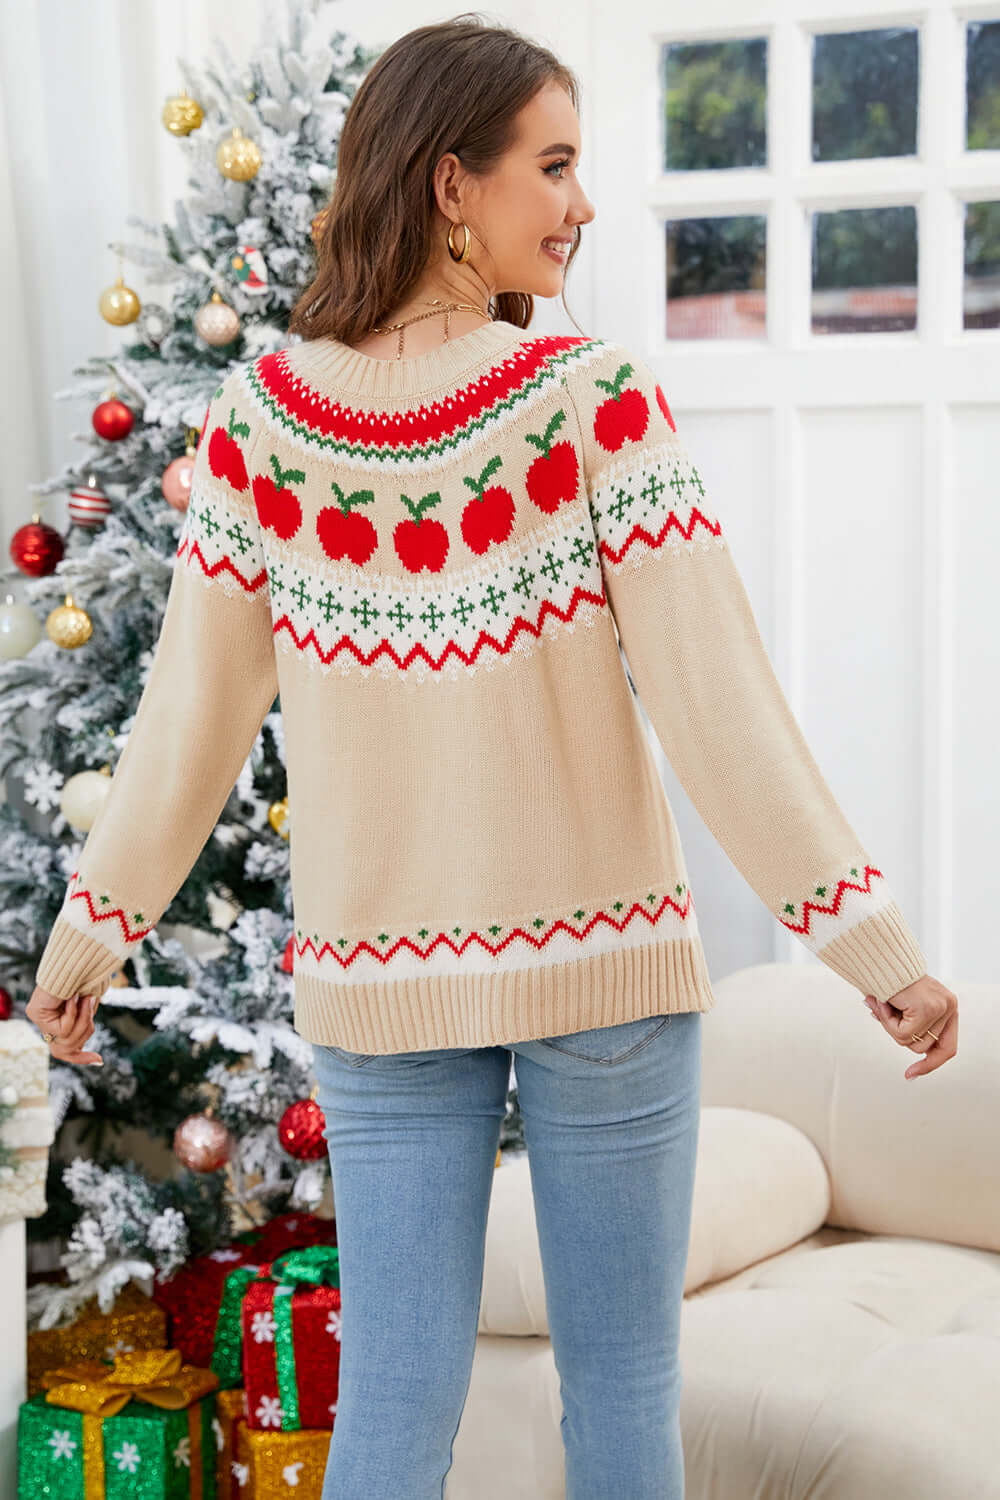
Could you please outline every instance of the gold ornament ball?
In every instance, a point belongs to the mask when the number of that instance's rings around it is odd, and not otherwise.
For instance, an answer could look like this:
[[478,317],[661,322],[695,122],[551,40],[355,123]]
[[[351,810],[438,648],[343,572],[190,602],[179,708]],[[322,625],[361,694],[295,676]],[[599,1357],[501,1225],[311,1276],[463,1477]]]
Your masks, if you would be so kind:
[[239,127],[233,127],[232,134],[220,143],[216,155],[217,165],[222,175],[231,180],[242,182],[250,180],[255,177],[260,167],[262,159],[260,150],[254,141],[244,135]]
[[120,274],[116,283],[101,293],[98,304],[101,315],[107,322],[115,326],[123,326],[133,323],[141,314],[141,304],[138,296],[132,288],[126,286]]
[[268,820],[273,829],[281,838],[288,839],[290,831],[290,817],[288,797],[285,797],[271,804],[268,810]]
[[167,99],[160,118],[167,131],[176,137],[186,137],[202,124],[204,116],[200,104],[188,95],[186,90],[182,90],[180,95]]
[[196,332],[206,343],[213,347],[222,347],[232,342],[240,331],[240,320],[237,311],[223,301],[219,293],[215,290],[210,301],[197,311],[193,320]]
[[193,1171],[206,1173],[215,1171],[229,1160],[232,1152],[233,1140],[228,1128],[207,1111],[203,1114],[190,1115],[177,1126],[173,1139],[173,1150],[179,1161]]
[[110,792],[112,782],[110,766],[106,765],[98,771],[84,771],[71,776],[64,784],[60,798],[60,809],[69,824],[78,831],[86,833],[90,830]]
[[58,646],[64,649],[75,649],[86,643],[92,635],[93,627],[91,618],[83,608],[75,605],[72,595],[67,593],[63,604],[54,608],[47,617],[46,630],[51,640]]

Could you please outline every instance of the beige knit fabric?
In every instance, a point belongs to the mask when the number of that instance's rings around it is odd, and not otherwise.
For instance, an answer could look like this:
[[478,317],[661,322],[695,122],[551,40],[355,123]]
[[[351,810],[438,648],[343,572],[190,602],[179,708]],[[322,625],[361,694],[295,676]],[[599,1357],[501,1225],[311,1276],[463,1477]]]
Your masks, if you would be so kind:
[[714,508],[654,375],[642,360],[611,340],[542,336],[497,321],[410,359],[375,360],[329,338],[298,343],[232,369],[209,405],[155,660],[107,801],[88,837],[36,976],[54,994],[104,993],[112,972],[165,912],[209,836],[277,692],[283,717],[290,807],[296,1027],[308,1040],[370,1054],[492,1045],[619,1023],[649,1015],[710,1008],[714,1002],[683,852],[620,654],[619,641],[661,746],[706,825],[769,910],[827,965],[863,992],[887,998],[926,973],[926,963],[880,868],[865,851],[825,782],[776,679]]

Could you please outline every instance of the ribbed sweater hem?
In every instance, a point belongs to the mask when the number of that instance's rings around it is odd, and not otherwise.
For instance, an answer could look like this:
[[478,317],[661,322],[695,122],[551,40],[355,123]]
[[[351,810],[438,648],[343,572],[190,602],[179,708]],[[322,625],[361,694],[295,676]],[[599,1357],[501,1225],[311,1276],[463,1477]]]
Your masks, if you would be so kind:
[[556,964],[495,973],[483,972],[340,985],[303,972],[295,975],[295,1028],[307,1041],[371,1055],[444,1048],[484,1047],[625,1023],[651,1015],[711,1009],[715,1002],[701,941],[674,939],[659,943],[618,949]]

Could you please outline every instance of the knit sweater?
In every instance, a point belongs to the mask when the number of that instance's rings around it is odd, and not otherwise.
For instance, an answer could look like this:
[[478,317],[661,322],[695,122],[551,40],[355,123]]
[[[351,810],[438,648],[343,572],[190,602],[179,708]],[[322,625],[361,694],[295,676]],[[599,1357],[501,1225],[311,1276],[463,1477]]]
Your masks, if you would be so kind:
[[886,999],[927,972],[925,959],[880,869],[837,805],[777,681],[722,527],[655,375],[636,354],[609,339],[536,335],[499,320],[403,361],[368,357],[329,337],[300,342],[232,368],[209,403],[154,662],[107,798],[88,835],[36,974],[54,995],[99,994],[169,906],[211,832],[277,694],[284,721],[289,806],[296,1030],[308,1040],[370,1054],[495,1045],[714,1005],[684,853],[621,655],[663,750],[708,829],[775,919],[857,990]]

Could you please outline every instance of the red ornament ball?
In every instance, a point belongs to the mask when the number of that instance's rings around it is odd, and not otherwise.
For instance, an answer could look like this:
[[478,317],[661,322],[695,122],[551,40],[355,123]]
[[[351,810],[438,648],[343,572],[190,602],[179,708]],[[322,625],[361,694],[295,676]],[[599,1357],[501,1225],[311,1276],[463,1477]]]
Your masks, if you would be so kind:
[[64,541],[60,532],[53,527],[36,519],[18,528],[13,535],[10,545],[10,556],[18,568],[24,573],[34,577],[44,576],[52,573],[64,555]]
[[293,973],[294,955],[294,934],[289,936],[284,950],[280,966],[283,972],[288,973]]
[[115,398],[101,402],[94,411],[92,417],[92,424],[98,435],[108,440],[116,441],[128,436],[134,425],[134,417],[130,408],[123,402]]
[[327,1146],[323,1131],[325,1127],[325,1117],[319,1105],[313,1099],[303,1099],[295,1102],[288,1106],[282,1115],[278,1127],[279,1141],[287,1153],[296,1159],[307,1160],[317,1159],[326,1154]]
[[173,1150],[179,1161],[193,1171],[206,1173],[215,1171],[229,1160],[232,1152],[233,1140],[227,1127],[219,1120],[205,1113],[188,1116],[176,1129],[173,1139]]
[[11,993],[5,988],[0,985],[0,1020],[6,1020],[10,1018],[12,1013],[13,1003]]

